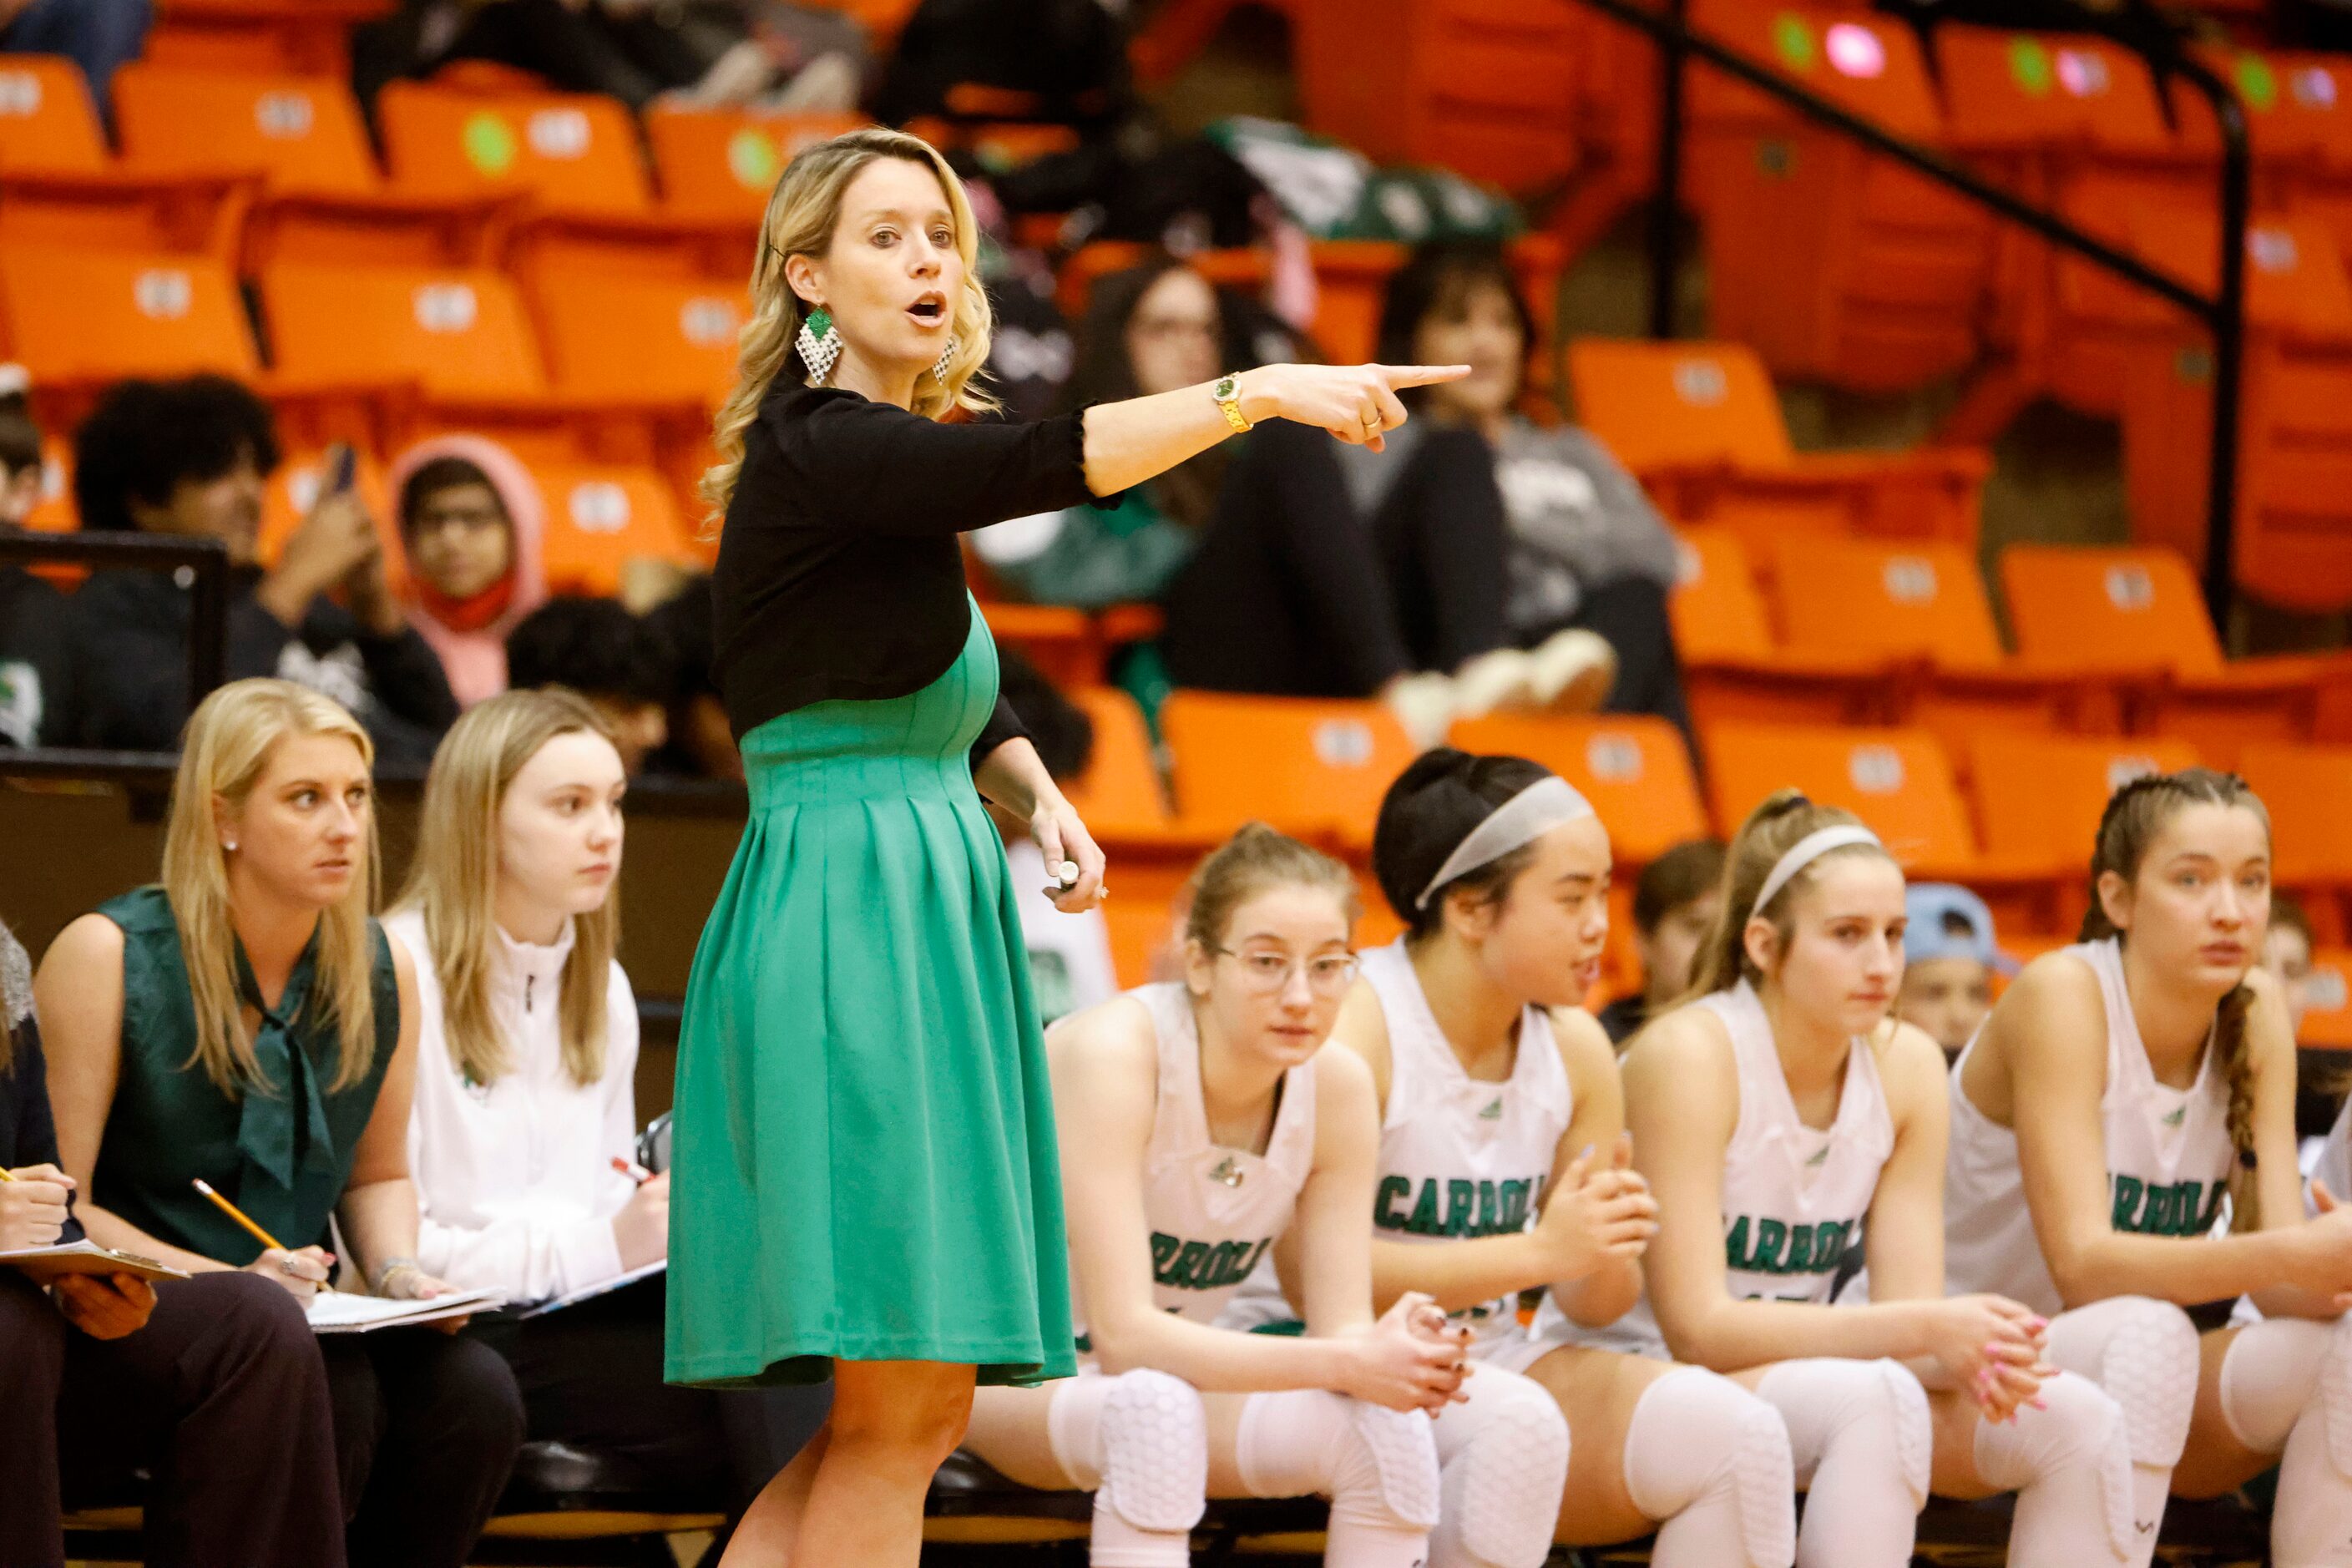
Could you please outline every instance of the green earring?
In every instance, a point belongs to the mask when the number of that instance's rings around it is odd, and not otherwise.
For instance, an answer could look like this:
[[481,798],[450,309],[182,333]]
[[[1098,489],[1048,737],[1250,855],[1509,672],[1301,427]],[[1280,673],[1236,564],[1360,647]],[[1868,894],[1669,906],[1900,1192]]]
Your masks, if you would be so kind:
[[814,384],[821,385],[825,383],[843,349],[843,341],[832,316],[823,306],[811,309],[798,331],[794,343]]

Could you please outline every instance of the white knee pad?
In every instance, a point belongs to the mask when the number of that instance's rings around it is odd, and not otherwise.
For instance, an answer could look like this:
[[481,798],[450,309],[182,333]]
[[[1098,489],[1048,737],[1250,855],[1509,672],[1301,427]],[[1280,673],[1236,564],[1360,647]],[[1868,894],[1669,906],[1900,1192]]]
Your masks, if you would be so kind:
[[1895,1459],[1915,1512],[1925,1504],[1929,1489],[1933,1434],[1925,1392],[1916,1377],[1898,1363],[1886,1359],[1812,1358],[1777,1363],[1759,1384],[1759,1392],[1781,1415],[1788,1431],[1794,1469],[1801,1482],[1808,1480],[1833,1442],[1883,1444]]
[[2330,1323],[2292,1319],[2269,1319],[2240,1331],[2224,1357],[2220,1375],[2221,1405],[2227,1425],[2240,1442],[2259,1453],[2273,1453],[2284,1447],[2291,1430],[2315,1401],[2323,1415],[2328,1459],[2340,1473],[2352,1477],[2352,1316]]
[[1655,1381],[1641,1394],[1628,1426],[1622,1467],[1629,1497],[1653,1521],[1669,1521],[1709,1496],[1721,1495],[1735,1510],[1747,1563],[1754,1568],[1788,1568],[1795,1551],[1794,1480],[1789,1435],[1780,1414],[1764,1400],[1724,1377],[1695,1367],[1678,1367]]
[[1430,1419],[1418,1412],[1397,1412],[1318,1389],[1250,1395],[1243,1411],[1236,1443],[1236,1468],[1245,1488],[1256,1497],[1286,1497],[1315,1493],[1332,1499],[1332,1520],[1425,1532],[1439,1520],[1439,1472]]
[[[2041,1408],[2022,1407],[2011,1424],[1978,1423],[1973,1455],[1979,1477],[1991,1485],[2009,1491],[2022,1491],[2070,1473],[2095,1480],[2104,1533],[2115,1556],[2126,1556],[2134,1546],[2132,1462],[2121,1407],[2112,1395],[2079,1374],[2062,1373],[2040,1385]],[[2084,1495],[2084,1482],[2066,1481],[2075,1498]]]
[[1161,1533],[1189,1532],[1203,1512],[1207,1480],[1207,1426],[1202,1397],[1193,1386],[1168,1373],[1138,1368],[1114,1376],[1087,1374],[1059,1384],[1048,1411],[1048,1437],[1055,1458],[1082,1487],[1097,1491],[1097,1502],[1136,1531]]
[[1468,1401],[1449,1406],[1433,1423],[1433,1440],[1441,1474],[1441,1516],[1431,1542],[1431,1568],[1541,1568],[1549,1552],[1567,1478],[1570,1438],[1566,1420],[1552,1394],[1528,1378],[1492,1366],[1483,1366],[1465,1386]]
[[2178,1463],[2187,1438],[2200,1370],[2197,1331],[2185,1312],[2173,1305],[2145,1298],[2121,1296],[2063,1314],[2049,1325],[2049,1359],[2055,1365],[2090,1379],[2112,1396],[2121,1410],[2133,1463],[2168,1469]]

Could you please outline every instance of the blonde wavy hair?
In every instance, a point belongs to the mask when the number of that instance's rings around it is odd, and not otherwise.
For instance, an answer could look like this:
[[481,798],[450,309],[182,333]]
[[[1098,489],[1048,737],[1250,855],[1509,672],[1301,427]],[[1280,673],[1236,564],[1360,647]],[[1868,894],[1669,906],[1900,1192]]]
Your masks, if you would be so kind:
[[[445,737],[435,755],[425,784],[415,859],[397,905],[422,912],[435,976],[442,993],[444,1026],[451,1060],[472,1084],[489,1085],[512,1068],[507,1044],[491,1007],[490,991],[499,952],[496,921],[500,811],[514,779],[547,742],[563,734],[587,732],[613,742],[611,731],[585,700],[565,689],[506,691],[468,710]],[[573,919],[574,945],[563,969],[558,1005],[562,1060],[575,1084],[593,1085],[604,1073],[609,975],[619,941],[618,899],[609,894],[599,909]]]
[[[161,875],[178,931],[192,997],[198,1042],[188,1065],[200,1065],[215,1086],[232,1097],[250,1089],[268,1094],[285,1088],[267,1081],[244,1024],[236,978],[235,928],[216,805],[241,810],[283,740],[325,734],[350,740],[365,767],[373,768],[373,742],[360,723],[336,701],[289,680],[249,678],[226,684],[208,695],[188,720],[171,796]],[[371,910],[377,898],[379,869],[375,817],[372,809],[357,852],[362,861],[347,894],[319,913],[312,986],[304,1006],[307,1019],[334,1024],[339,1038],[338,1068],[331,1087],[340,1090],[363,1079],[375,1054]]]
[[978,226],[961,183],[941,155],[921,138],[877,127],[856,131],[806,147],[787,164],[767,203],[750,287],[751,315],[739,333],[737,383],[715,418],[713,446],[719,459],[699,480],[698,492],[709,507],[707,536],[716,533],[722,521],[742,464],[744,436],[777,376],[789,371],[806,376],[793,341],[807,310],[786,279],[786,262],[795,255],[821,257],[830,250],[839,223],[844,192],[857,174],[879,158],[898,158],[932,170],[948,204],[965,274],[950,319],[957,349],[943,379],[927,368],[918,379],[911,411],[936,420],[956,408],[978,411],[994,408],[994,400],[971,384],[987,360],[993,313],[977,269]]

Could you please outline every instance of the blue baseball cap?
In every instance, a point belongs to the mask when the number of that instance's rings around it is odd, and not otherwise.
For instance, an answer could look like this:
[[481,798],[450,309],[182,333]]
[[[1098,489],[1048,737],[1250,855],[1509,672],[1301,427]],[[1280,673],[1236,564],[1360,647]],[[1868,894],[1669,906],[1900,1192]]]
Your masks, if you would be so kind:
[[2016,973],[2019,964],[1996,947],[1992,914],[1983,900],[1967,888],[1948,883],[1914,883],[1906,890],[1907,922],[1904,945],[1906,964],[1944,958],[1967,959],[1980,963],[2005,975]]

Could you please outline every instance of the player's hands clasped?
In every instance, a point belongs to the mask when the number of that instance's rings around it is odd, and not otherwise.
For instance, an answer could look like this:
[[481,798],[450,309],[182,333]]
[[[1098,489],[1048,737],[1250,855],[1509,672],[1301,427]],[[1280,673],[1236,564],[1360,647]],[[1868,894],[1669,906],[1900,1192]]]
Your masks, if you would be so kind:
[[1370,1331],[1345,1341],[1350,1362],[1347,1382],[1337,1392],[1394,1410],[1423,1410],[1433,1415],[1451,1404],[1466,1398],[1460,1387],[1471,1372],[1466,1360],[1468,1329],[1450,1322],[1430,1296],[1410,1291],[1400,1298]]
[[1240,375],[1240,404],[1244,416],[1252,420],[1276,417],[1320,427],[1343,441],[1381,451],[1386,433],[1406,423],[1408,412],[1397,395],[1400,390],[1461,379],[1470,372],[1468,365],[1408,366],[1372,364],[1333,366],[1285,363],[1259,367]]
[[2019,1407],[2035,1402],[2042,1383],[2057,1373],[2044,1359],[2048,1321],[2021,1303],[2000,1296],[1980,1294],[1955,1297],[1926,1304],[1928,1311],[1928,1352],[1954,1383],[1976,1402],[1987,1419],[1998,1423],[2013,1418]]
[[1612,1260],[1629,1262],[1640,1257],[1658,1229],[1658,1208],[1643,1177],[1631,1167],[1631,1134],[1621,1134],[1607,1163],[1596,1167],[1591,1149],[1573,1160],[1545,1202],[1533,1232],[1549,1254],[1549,1277],[1558,1283],[1581,1279]]

